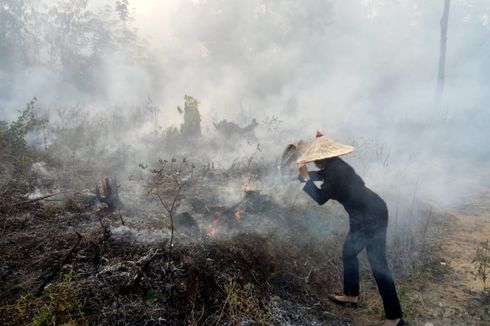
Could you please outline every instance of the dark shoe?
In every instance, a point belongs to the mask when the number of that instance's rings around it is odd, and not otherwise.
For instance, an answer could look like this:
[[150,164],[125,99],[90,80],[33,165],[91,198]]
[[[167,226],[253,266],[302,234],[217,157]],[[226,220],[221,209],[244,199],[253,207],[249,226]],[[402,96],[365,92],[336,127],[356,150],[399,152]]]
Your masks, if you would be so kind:
[[396,325],[397,326],[405,326],[406,324],[403,319],[404,318],[401,318]]
[[330,294],[327,297],[328,299],[336,304],[348,307],[355,308],[359,308],[359,303],[353,302],[349,302],[341,301],[336,298],[336,295]]

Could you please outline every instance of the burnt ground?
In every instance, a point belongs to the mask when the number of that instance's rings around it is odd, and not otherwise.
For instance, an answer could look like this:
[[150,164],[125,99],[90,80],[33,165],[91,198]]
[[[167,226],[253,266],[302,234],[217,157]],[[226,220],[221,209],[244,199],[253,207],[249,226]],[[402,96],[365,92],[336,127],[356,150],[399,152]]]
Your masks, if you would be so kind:
[[[307,227],[294,221],[303,218],[304,212],[283,207],[273,202],[271,198],[256,191],[248,191],[237,204],[227,207],[195,197],[188,199],[189,213],[177,215],[174,245],[169,251],[169,229],[154,203],[148,202],[148,210],[125,208],[113,213],[106,212],[98,204],[83,208],[67,206],[61,207],[57,204],[36,204],[5,215],[2,231],[1,254],[4,262],[1,273],[2,322],[6,324],[24,324],[31,321],[63,323],[70,322],[85,324],[221,324],[237,323],[320,324],[346,325],[349,321],[329,313],[323,306],[319,290],[325,284],[335,283],[337,276],[326,265],[325,255],[334,247],[332,241],[298,241],[298,233],[308,234]],[[286,220],[294,225],[289,228],[280,227]]]
[[[136,182],[131,180],[121,187],[121,200],[124,205],[116,211],[109,212],[104,204],[91,197],[69,194],[23,205],[3,207],[0,234],[0,323],[7,325],[59,325],[252,325],[259,324],[290,325],[372,325],[380,322],[383,316],[381,303],[364,254],[361,255],[362,305],[358,311],[336,307],[325,300],[327,292],[339,292],[341,288],[341,246],[347,227],[347,216],[337,204],[319,207],[301,199],[300,191],[292,189],[284,201],[275,189],[263,185],[255,190],[241,189],[231,199],[223,189],[240,185],[240,180],[222,171],[215,171],[214,177],[197,177],[186,185],[187,190],[179,200],[180,205],[175,215],[175,237],[170,251],[171,230],[168,217],[158,201],[144,191],[135,192]],[[392,228],[389,238],[389,257],[397,283],[406,319],[414,325],[464,325],[484,325],[488,320],[488,302],[475,282],[469,291],[466,280],[476,242],[459,254],[454,253],[460,239],[454,237],[467,231],[456,226],[465,224],[457,216],[432,207],[426,224],[422,223],[422,230],[412,227],[409,232]],[[484,206],[481,220],[488,228],[488,210]],[[411,214],[426,216],[426,210],[422,208]],[[456,283],[460,297],[445,289],[453,289]],[[474,224],[473,229],[481,229],[481,224]],[[465,266],[466,272],[456,262]]]

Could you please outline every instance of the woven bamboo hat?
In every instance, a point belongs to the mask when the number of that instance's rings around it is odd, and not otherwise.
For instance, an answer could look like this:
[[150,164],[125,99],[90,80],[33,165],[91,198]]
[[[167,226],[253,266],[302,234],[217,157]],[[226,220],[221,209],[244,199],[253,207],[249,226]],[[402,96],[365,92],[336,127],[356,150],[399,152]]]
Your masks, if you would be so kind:
[[354,150],[354,147],[340,143],[333,139],[325,136],[321,133],[317,131],[316,139],[310,144],[301,156],[297,159],[297,163],[303,161],[307,163],[315,161],[329,158],[336,157],[350,153]]

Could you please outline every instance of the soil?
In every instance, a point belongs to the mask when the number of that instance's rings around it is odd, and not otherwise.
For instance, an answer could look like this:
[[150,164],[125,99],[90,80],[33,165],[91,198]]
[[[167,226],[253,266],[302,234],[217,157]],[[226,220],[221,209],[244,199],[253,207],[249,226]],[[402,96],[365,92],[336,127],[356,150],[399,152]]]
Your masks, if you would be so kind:
[[422,294],[424,305],[420,312],[434,325],[490,325],[490,297],[482,297],[483,282],[475,277],[475,269],[472,261],[478,248],[482,242],[490,240],[490,189],[486,189],[478,196],[465,199],[463,204],[458,208],[450,212],[447,225],[443,226],[446,237],[440,237],[440,246],[438,255],[445,258],[444,262],[452,269],[452,273],[440,284],[428,283]]

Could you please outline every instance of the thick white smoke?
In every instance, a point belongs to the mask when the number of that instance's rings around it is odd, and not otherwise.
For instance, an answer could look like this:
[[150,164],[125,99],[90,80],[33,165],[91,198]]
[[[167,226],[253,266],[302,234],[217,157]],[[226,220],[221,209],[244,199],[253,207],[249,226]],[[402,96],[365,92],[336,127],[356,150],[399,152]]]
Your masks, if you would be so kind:
[[[419,181],[419,194],[450,202],[473,188],[474,180],[481,179],[488,183],[489,135],[485,121],[490,121],[488,89],[490,66],[488,38],[490,34],[490,4],[485,0],[451,1],[447,49],[446,86],[441,107],[434,106],[440,35],[439,23],[444,1],[401,0],[329,1],[252,0],[246,1],[197,0],[163,1],[138,0],[131,3],[135,19],[132,23],[146,40],[144,46],[149,55],[144,62],[134,63],[117,53],[106,53],[94,89],[98,89],[97,95],[76,88],[68,76],[41,66],[28,66],[13,75],[0,70],[2,119],[12,119],[19,107],[36,95],[45,108],[82,103],[92,111],[103,111],[112,108],[129,111],[149,98],[162,108],[158,123],[165,128],[181,120],[175,109],[186,93],[200,100],[204,125],[213,131],[212,122],[223,119],[235,120],[243,125],[253,118],[263,122],[277,115],[281,121],[276,132],[271,133],[262,122],[259,134],[275,146],[265,147],[266,155],[277,156],[286,144],[301,138],[312,137],[317,128],[345,142],[353,142],[359,150],[349,159],[368,182],[380,188],[390,189],[394,183],[413,186]],[[91,1],[91,9],[98,10],[103,4]]]

